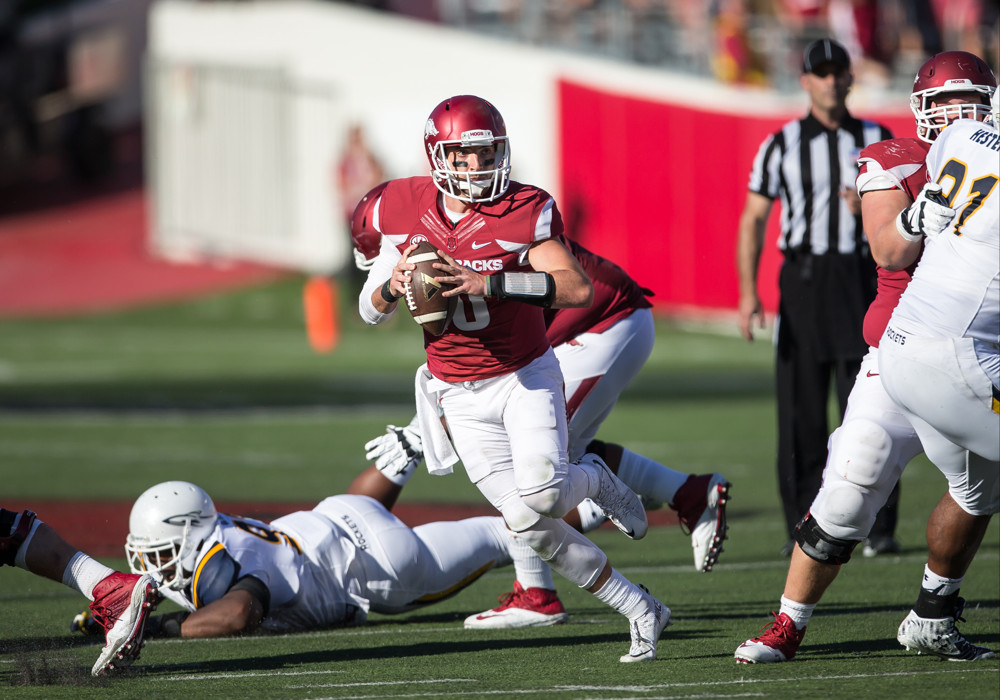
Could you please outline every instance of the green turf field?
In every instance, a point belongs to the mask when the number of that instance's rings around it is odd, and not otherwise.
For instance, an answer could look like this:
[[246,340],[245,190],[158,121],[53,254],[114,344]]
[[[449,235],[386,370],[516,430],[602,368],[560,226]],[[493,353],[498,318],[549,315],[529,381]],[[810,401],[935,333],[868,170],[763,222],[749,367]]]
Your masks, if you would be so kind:
[[[590,596],[557,581],[571,620],[567,625],[532,631],[466,632],[463,617],[491,606],[511,585],[511,570],[500,570],[448,601],[404,617],[375,616],[362,628],[230,640],[150,642],[134,668],[120,677],[93,680],[89,675],[99,644],[67,633],[72,615],[85,607],[83,598],[62,586],[7,567],[0,572],[0,697],[132,698],[271,697],[277,698],[504,697],[603,698],[743,697],[822,698],[839,697],[1000,698],[1000,662],[948,663],[906,653],[895,641],[895,629],[916,596],[925,555],[923,528],[927,516],[945,488],[943,478],[921,457],[904,474],[899,533],[901,556],[851,561],[815,614],[796,662],[774,666],[737,666],[731,657],[736,646],[767,623],[780,595],[787,563],[777,552],[784,542],[773,467],[774,421],[770,346],[762,340],[750,346],[736,336],[662,322],[654,355],[605,425],[602,435],[683,471],[722,471],[734,483],[727,548],[715,572],[699,575],[692,568],[689,541],[677,528],[654,528],[643,542],[633,543],[611,530],[593,535],[619,570],[646,586],[673,610],[675,624],[664,633],[657,662],[631,665],[617,663],[629,642],[625,621]],[[303,333],[299,280],[164,308],[81,319],[0,322],[0,503],[5,499],[130,499],[158,480],[190,479],[220,500],[314,501],[342,490],[365,464],[362,445],[388,422],[407,422],[412,412],[412,371],[422,358],[419,330],[405,317],[390,328],[364,328],[345,301],[340,346],[332,355],[313,355]],[[1000,528],[995,521],[962,590],[969,603],[961,629],[976,642],[1000,648]],[[481,501],[463,475],[437,479],[421,473],[408,485],[401,502]],[[125,567],[124,558],[104,558],[112,566]]]

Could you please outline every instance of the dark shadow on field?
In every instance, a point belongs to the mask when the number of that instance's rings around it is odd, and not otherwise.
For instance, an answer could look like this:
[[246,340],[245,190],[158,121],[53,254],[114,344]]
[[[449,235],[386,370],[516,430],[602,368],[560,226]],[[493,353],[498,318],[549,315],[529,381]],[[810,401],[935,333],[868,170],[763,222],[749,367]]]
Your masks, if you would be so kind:
[[71,636],[59,637],[42,637],[8,638],[0,641],[0,654],[4,655],[11,654],[25,654],[46,651],[53,651],[73,649],[80,647],[92,645],[99,648],[103,646],[105,641],[103,635],[85,636],[78,633]]
[[144,671],[152,675],[187,672],[200,673],[215,673],[260,671],[274,671],[289,667],[300,667],[306,664],[324,664],[408,658],[433,657],[455,654],[473,654],[493,651],[547,649],[555,647],[577,648],[583,645],[612,643],[622,646],[622,651],[628,650],[628,633],[623,629],[616,633],[579,636],[572,635],[539,637],[527,639],[466,639],[462,641],[446,642],[437,641],[411,644],[395,644],[366,648],[308,651],[268,656],[260,655],[245,659],[233,659],[169,665],[144,666]]
[[[107,411],[200,411],[272,408],[317,408],[329,406],[397,405],[413,409],[413,369],[395,370],[390,368],[372,372],[333,373],[310,376],[250,376],[214,381],[208,378],[160,380],[156,379],[62,382],[57,387],[49,383],[18,383],[5,387],[0,403],[0,411],[102,410]],[[773,395],[772,381],[768,373],[720,369],[716,371],[677,371],[649,373],[622,394],[622,401],[657,403],[696,399],[700,401],[754,399]]]

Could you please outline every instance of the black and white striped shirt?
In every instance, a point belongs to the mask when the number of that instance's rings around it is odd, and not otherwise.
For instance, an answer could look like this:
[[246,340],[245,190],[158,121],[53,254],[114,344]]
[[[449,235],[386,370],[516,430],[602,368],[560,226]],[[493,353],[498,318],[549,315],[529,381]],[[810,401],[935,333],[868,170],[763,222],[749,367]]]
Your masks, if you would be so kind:
[[780,130],[766,139],[757,153],[750,176],[749,190],[772,199],[781,198],[781,236],[778,241],[780,250],[821,255],[829,252],[847,254],[856,252],[864,238],[860,216],[853,216],[839,193],[842,187],[855,189],[858,155],[866,145],[893,137],[887,128],[876,123],[846,116],[836,131],[828,130],[810,114],[803,119],[788,122]]

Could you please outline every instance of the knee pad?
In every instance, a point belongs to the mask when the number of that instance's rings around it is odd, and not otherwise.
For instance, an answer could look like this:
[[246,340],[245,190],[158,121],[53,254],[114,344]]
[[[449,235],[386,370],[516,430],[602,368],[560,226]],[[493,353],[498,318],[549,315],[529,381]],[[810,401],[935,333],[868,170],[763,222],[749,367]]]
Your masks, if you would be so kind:
[[871,420],[863,419],[853,419],[838,428],[830,438],[830,467],[845,479],[856,485],[867,488],[875,487],[887,476],[889,459],[892,451],[892,438],[884,428]]
[[822,530],[811,515],[807,513],[805,517],[800,521],[795,530],[795,539],[805,554],[819,563],[840,565],[848,562],[854,549],[860,540],[849,540],[832,537]]
[[15,561],[18,550],[29,534],[36,518],[35,513],[29,510],[24,510],[15,530],[14,523],[18,514],[12,511],[0,509],[0,533],[5,533],[0,536],[0,565],[15,566]]
[[825,482],[810,509],[810,516],[831,536],[840,539],[862,539],[869,534],[877,513],[891,492],[877,493],[837,477]]
[[543,518],[539,513],[528,506],[521,498],[514,497],[507,500],[500,509],[503,517],[508,527],[513,531],[517,533],[522,533],[531,528]]
[[570,509],[564,508],[562,501],[563,491],[556,487],[550,487],[534,493],[520,495],[520,498],[525,505],[536,513],[546,517],[555,518],[562,518]]

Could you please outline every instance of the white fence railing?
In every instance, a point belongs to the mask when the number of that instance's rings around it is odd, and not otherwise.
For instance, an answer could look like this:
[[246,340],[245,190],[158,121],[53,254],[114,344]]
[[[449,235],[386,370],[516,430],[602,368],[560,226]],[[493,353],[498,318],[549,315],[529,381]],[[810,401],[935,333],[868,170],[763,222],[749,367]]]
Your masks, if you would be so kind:
[[335,154],[332,134],[340,132],[334,95],[327,86],[299,86],[280,68],[216,65],[155,58],[146,65],[148,176],[154,196],[150,207],[152,246],[156,253],[173,258],[244,258],[315,272],[334,272],[343,264],[346,233],[332,211],[330,195],[323,187],[333,187],[330,175]]

